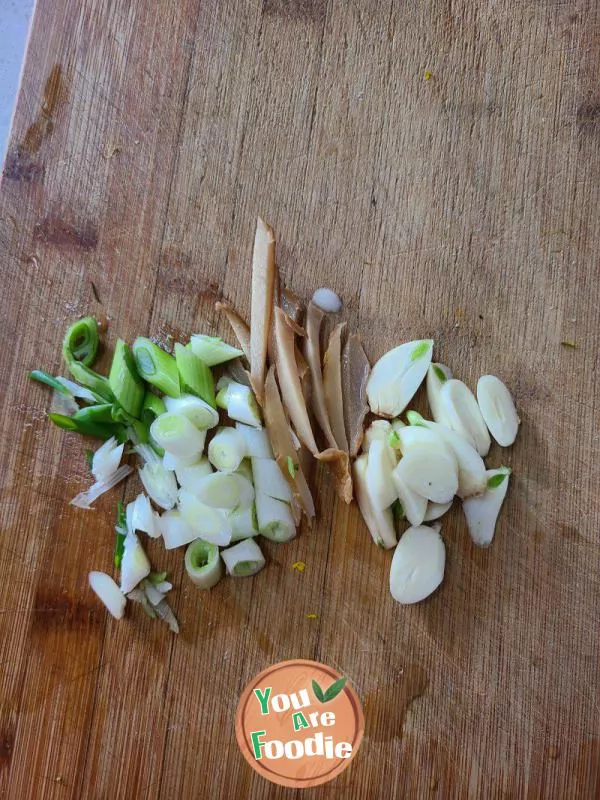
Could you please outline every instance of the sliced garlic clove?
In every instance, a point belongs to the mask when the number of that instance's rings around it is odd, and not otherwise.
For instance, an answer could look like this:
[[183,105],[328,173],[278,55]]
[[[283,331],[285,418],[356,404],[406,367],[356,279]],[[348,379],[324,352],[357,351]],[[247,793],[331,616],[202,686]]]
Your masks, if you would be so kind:
[[366,487],[371,502],[376,509],[385,509],[392,505],[398,496],[392,479],[392,472],[396,465],[396,460],[392,450],[385,440],[373,440],[369,448],[366,475]]
[[495,440],[502,446],[508,446],[514,444],[520,422],[511,394],[503,382],[495,376],[485,375],[479,379],[477,386],[477,399],[481,413],[489,431]]
[[429,502],[427,508],[424,518],[424,521],[431,521],[436,520],[443,516],[450,509],[452,505],[452,501],[446,503],[437,503]]
[[123,616],[126,603],[126,597],[119,587],[111,577],[105,573],[97,571],[93,571],[88,574],[89,585],[113,617],[120,620]]
[[374,541],[379,547],[387,549],[395,546],[397,541],[392,512],[391,508],[380,510],[375,509],[369,497],[366,484],[366,474],[368,463],[368,456],[364,453],[354,461],[353,467],[354,487],[357,500],[361,514]]
[[367,385],[367,396],[371,410],[376,414],[388,417],[396,417],[404,410],[416,392],[426,375],[431,359],[433,347],[433,340],[416,340],[399,346],[389,351],[380,358],[372,369]]
[[463,500],[463,508],[470,536],[475,544],[484,547],[488,546],[493,538],[497,519],[508,488],[510,469],[505,466],[498,469],[488,470],[486,474],[487,486],[485,493],[479,496]]
[[391,423],[386,420],[374,420],[371,424],[365,431],[362,446],[362,452],[368,453],[372,442],[376,440],[387,441],[392,429]]
[[419,426],[407,426],[397,432],[400,450],[404,456],[410,452],[421,447],[437,449],[441,453],[449,457],[457,470],[458,468],[456,458],[452,449],[444,441],[438,432]]
[[419,525],[423,522],[427,508],[427,499],[421,496],[408,487],[402,478],[397,473],[395,469],[392,473],[392,479],[394,483],[398,497],[403,507],[405,518],[413,525]]
[[408,411],[407,417],[411,426],[422,426],[437,433],[444,442],[453,450],[458,466],[458,497],[464,498],[483,493],[486,487],[486,468],[482,458],[472,446],[459,434],[440,424],[426,420],[415,411]]
[[438,447],[428,447],[422,446],[409,451],[399,462],[395,470],[396,475],[411,489],[418,494],[433,502],[442,503],[450,502],[458,490],[458,476],[456,460]]
[[444,365],[439,363],[432,363],[428,369],[426,383],[427,397],[432,416],[434,420],[449,427],[448,421],[441,402],[440,395],[441,389],[444,384],[453,377],[450,369]]
[[469,442],[473,444],[480,455],[484,456],[488,454],[491,443],[489,433],[475,396],[463,382],[455,379],[449,379],[442,387],[440,391],[440,399],[450,427],[465,437]]
[[403,604],[410,604],[422,601],[436,590],[443,580],[445,565],[445,546],[438,530],[431,527],[421,525],[408,528],[400,539],[393,556],[390,573],[390,591],[396,601]]

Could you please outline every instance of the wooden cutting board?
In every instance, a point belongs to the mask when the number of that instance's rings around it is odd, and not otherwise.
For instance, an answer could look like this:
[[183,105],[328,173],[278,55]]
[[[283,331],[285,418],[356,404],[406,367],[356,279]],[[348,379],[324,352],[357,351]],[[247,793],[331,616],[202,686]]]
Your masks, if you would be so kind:
[[[600,723],[597,620],[600,598],[598,357],[600,214],[600,5],[592,2],[346,2],[318,0],[112,2],[38,0],[0,194],[0,268],[2,272],[0,631],[0,798],[288,798],[295,793],[264,782],[244,761],[234,738],[234,710],[244,686],[255,673],[285,658],[316,658],[349,676],[365,707],[365,740],[351,767],[330,786],[304,792],[303,797],[590,798],[600,795]],[[183,631],[178,638],[134,608],[125,622],[108,619],[86,583],[89,569],[110,569],[117,489],[86,513],[67,504],[88,482],[83,441],[47,423],[48,393],[26,379],[32,367],[61,372],[60,342],[68,322],[87,312],[105,320],[108,353],[118,336],[153,335],[168,343],[197,331],[230,334],[213,307],[224,296],[248,314],[252,233],[258,212],[278,231],[278,263],[287,286],[307,297],[321,284],[338,290],[351,328],[361,331],[371,361],[402,340],[432,335],[437,356],[473,387],[480,373],[495,372],[513,389],[523,426],[514,448],[493,450],[489,462],[515,470],[494,542],[487,551],[471,546],[459,506],[443,522],[448,564],[443,587],[423,605],[400,607],[387,591],[391,554],[374,547],[356,508],[339,503],[326,473],[317,472],[318,524],[287,545],[267,547],[269,567],[253,579],[226,580],[206,596],[187,583],[180,554],[149,547],[153,561],[174,576],[173,604]],[[302,575],[291,568],[298,559],[307,563]],[[137,492],[131,479],[124,498]]]

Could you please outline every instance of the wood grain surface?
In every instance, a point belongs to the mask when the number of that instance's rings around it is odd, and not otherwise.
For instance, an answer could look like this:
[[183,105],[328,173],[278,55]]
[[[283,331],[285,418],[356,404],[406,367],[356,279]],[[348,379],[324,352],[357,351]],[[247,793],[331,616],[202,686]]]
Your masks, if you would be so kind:
[[[332,0],[154,0],[38,0],[0,193],[1,354],[0,798],[30,798],[592,798],[600,796],[600,696],[598,682],[598,609],[600,604],[599,457],[600,5],[591,0],[367,2]],[[109,619],[87,585],[87,572],[111,565],[116,491],[89,513],[67,503],[88,481],[82,440],[47,423],[48,393],[26,379],[31,367],[61,371],[60,342],[68,322],[86,312],[107,321],[105,366],[117,336],[153,335],[166,342],[200,331],[228,333],[213,304],[221,296],[248,313],[253,229],[259,212],[278,232],[278,262],[287,286],[308,297],[321,284],[335,288],[345,301],[344,318],[362,334],[371,360],[407,338],[434,336],[437,357],[473,386],[480,373],[494,372],[513,389],[523,424],[515,447],[492,450],[491,463],[512,465],[514,476],[492,547],[483,551],[472,547],[458,507],[444,521],[447,567],[442,590],[415,608],[396,605],[388,591],[390,554],[374,547],[356,508],[339,503],[326,471],[316,471],[319,523],[287,545],[267,546],[269,567],[252,579],[223,581],[213,592],[201,595],[185,580],[181,554],[149,547],[154,564],[172,572],[179,638],[134,608],[123,623]],[[248,767],[234,739],[234,713],[247,680],[270,664],[289,658],[316,658],[348,675],[365,705],[366,737],[350,768],[329,785],[302,793],[270,785]],[[290,568],[299,558],[307,563],[303,575]],[[138,489],[131,479],[123,492],[130,499]]]

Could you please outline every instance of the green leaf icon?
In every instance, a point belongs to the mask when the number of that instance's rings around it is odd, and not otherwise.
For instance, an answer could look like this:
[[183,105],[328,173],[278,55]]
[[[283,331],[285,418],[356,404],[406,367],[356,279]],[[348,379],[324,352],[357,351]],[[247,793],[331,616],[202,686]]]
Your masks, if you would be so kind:
[[334,682],[326,691],[324,697],[324,702],[328,702],[334,699],[343,689],[347,681],[347,677],[342,677]]
[[323,691],[319,685],[316,680],[312,679],[312,686],[315,696],[321,703],[325,703],[324,695]]

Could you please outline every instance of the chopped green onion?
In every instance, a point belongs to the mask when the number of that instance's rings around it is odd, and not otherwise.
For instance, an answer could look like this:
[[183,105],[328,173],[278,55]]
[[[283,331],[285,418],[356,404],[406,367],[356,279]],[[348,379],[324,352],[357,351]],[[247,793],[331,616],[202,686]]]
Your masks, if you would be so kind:
[[163,350],[148,338],[138,337],[135,341],[132,348],[138,372],[141,377],[167,395],[173,397],[180,397],[180,387],[178,367],[174,357]]
[[134,360],[130,350],[124,340],[118,339],[115,349],[109,377],[110,388],[121,407],[134,418],[138,419],[141,411],[145,392],[143,383],[137,373]]
[[144,399],[140,418],[149,428],[156,418],[167,411],[167,408],[163,399],[151,392],[147,390]]
[[202,479],[213,474],[212,468],[207,458],[201,458],[199,462],[190,466],[176,465],[175,470],[176,477],[179,484],[182,488],[196,495],[197,488]]
[[194,495],[184,490],[179,491],[179,511],[182,517],[194,534],[188,541],[194,538],[199,538],[220,546],[225,546],[230,543],[232,534],[230,521],[227,514],[224,510],[206,505]]
[[287,460],[287,468],[289,473],[292,478],[295,478],[296,472],[296,466],[291,456],[288,455]]
[[221,408],[226,410],[229,417],[235,420],[246,424],[256,428],[262,428],[262,423],[257,402],[251,389],[244,385],[227,379],[219,381],[219,391],[216,398],[216,405]]
[[114,419],[112,413],[112,404],[100,404],[79,409],[72,417],[72,419],[83,422],[102,423],[114,424],[117,420]]
[[117,506],[117,519],[115,527],[116,535],[116,539],[114,553],[114,563],[116,568],[120,568],[124,550],[124,543],[127,532],[126,513],[122,501],[118,501]]
[[204,446],[205,432],[198,430],[188,418],[182,414],[177,414],[170,412],[166,412],[155,419],[150,428],[151,436],[158,445],[177,458],[187,459],[201,454]]
[[219,422],[219,414],[211,405],[204,400],[194,395],[184,394],[178,398],[165,397],[165,403],[167,411],[187,416],[194,425],[200,429],[210,429],[216,426]]
[[43,370],[34,370],[29,373],[30,379],[46,385],[52,388],[56,391],[67,396],[71,397],[72,393],[56,378]]
[[256,516],[255,503],[248,508],[234,511],[230,513],[229,517],[232,533],[231,541],[234,542],[250,537],[258,535],[258,526]]
[[257,494],[265,494],[273,498],[289,503],[292,497],[290,486],[276,461],[273,459],[251,458],[254,488]]
[[257,494],[255,499],[258,524],[260,534],[268,538],[278,542],[284,542],[293,538],[296,534],[296,530],[292,514],[289,505],[281,500],[275,499],[265,494]]
[[74,360],[87,367],[91,367],[95,360],[99,343],[99,339],[98,324],[95,318],[91,316],[87,316],[75,322],[69,327],[63,341],[63,356],[68,365]]
[[110,387],[108,379],[104,376],[100,375],[88,367],[75,360],[68,363],[69,371],[78,383],[90,389],[95,394],[105,402],[112,402],[114,396]]
[[241,541],[237,544],[221,552],[221,556],[226,566],[228,574],[237,577],[242,577],[254,575],[265,566],[265,559],[259,546],[253,539],[249,538]]
[[188,347],[196,355],[203,360],[206,365],[210,367],[214,366],[244,355],[243,351],[231,346],[218,337],[197,334],[192,335]]
[[238,469],[246,454],[246,449],[244,439],[240,433],[234,428],[227,427],[219,429],[211,441],[208,448],[208,459],[216,469],[225,472],[232,472]]
[[[147,461],[143,467],[139,469],[139,475],[146,492],[155,503],[162,508],[167,510],[172,509],[177,501],[177,485],[174,473],[166,470],[160,461]],[[153,453],[152,448],[148,447],[148,454]]]
[[165,571],[159,573],[155,572],[151,572],[148,576],[147,580],[154,586],[156,586],[166,581],[167,576],[167,572]]
[[251,482],[241,475],[234,473],[217,473],[209,475],[197,483],[196,496],[207,506],[230,511],[249,507],[253,503],[255,492]]
[[92,473],[96,481],[108,481],[117,470],[119,466],[123,453],[124,447],[124,443],[118,444],[114,436],[102,444],[94,454],[92,462]]
[[126,594],[136,587],[151,571],[151,564],[137,536],[129,531],[123,543],[123,553],[121,561],[121,591]]
[[165,550],[174,549],[188,544],[198,536],[194,528],[192,528],[188,521],[178,509],[175,509],[167,511],[160,516],[160,529],[162,534]]
[[253,477],[251,461],[249,458],[244,458],[237,469],[236,473],[247,479],[251,483],[253,483]]
[[184,391],[197,395],[215,409],[215,394],[213,377],[209,367],[189,349],[177,342],[174,349],[176,362],[179,373],[181,386]]
[[222,563],[219,556],[219,550],[217,546],[201,539],[195,539],[186,550],[185,561],[186,570],[192,582],[200,589],[207,590],[213,587],[220,579],[222,575]]
[[248,457],[267,458],[274,458],[273,452],[267,431],[263,428],[260,429],[237,422],[235,426],[236,430],[244,437],[245,444]]
[[124,442],[127,438],[127,434],[123,425],[107,424],[101,424],[83,420],[78,420],[61,414],[49,413],[49,418],[55,425],[64,430],[76,432],[82,435],[105,440],[115,436],[119,442]]

